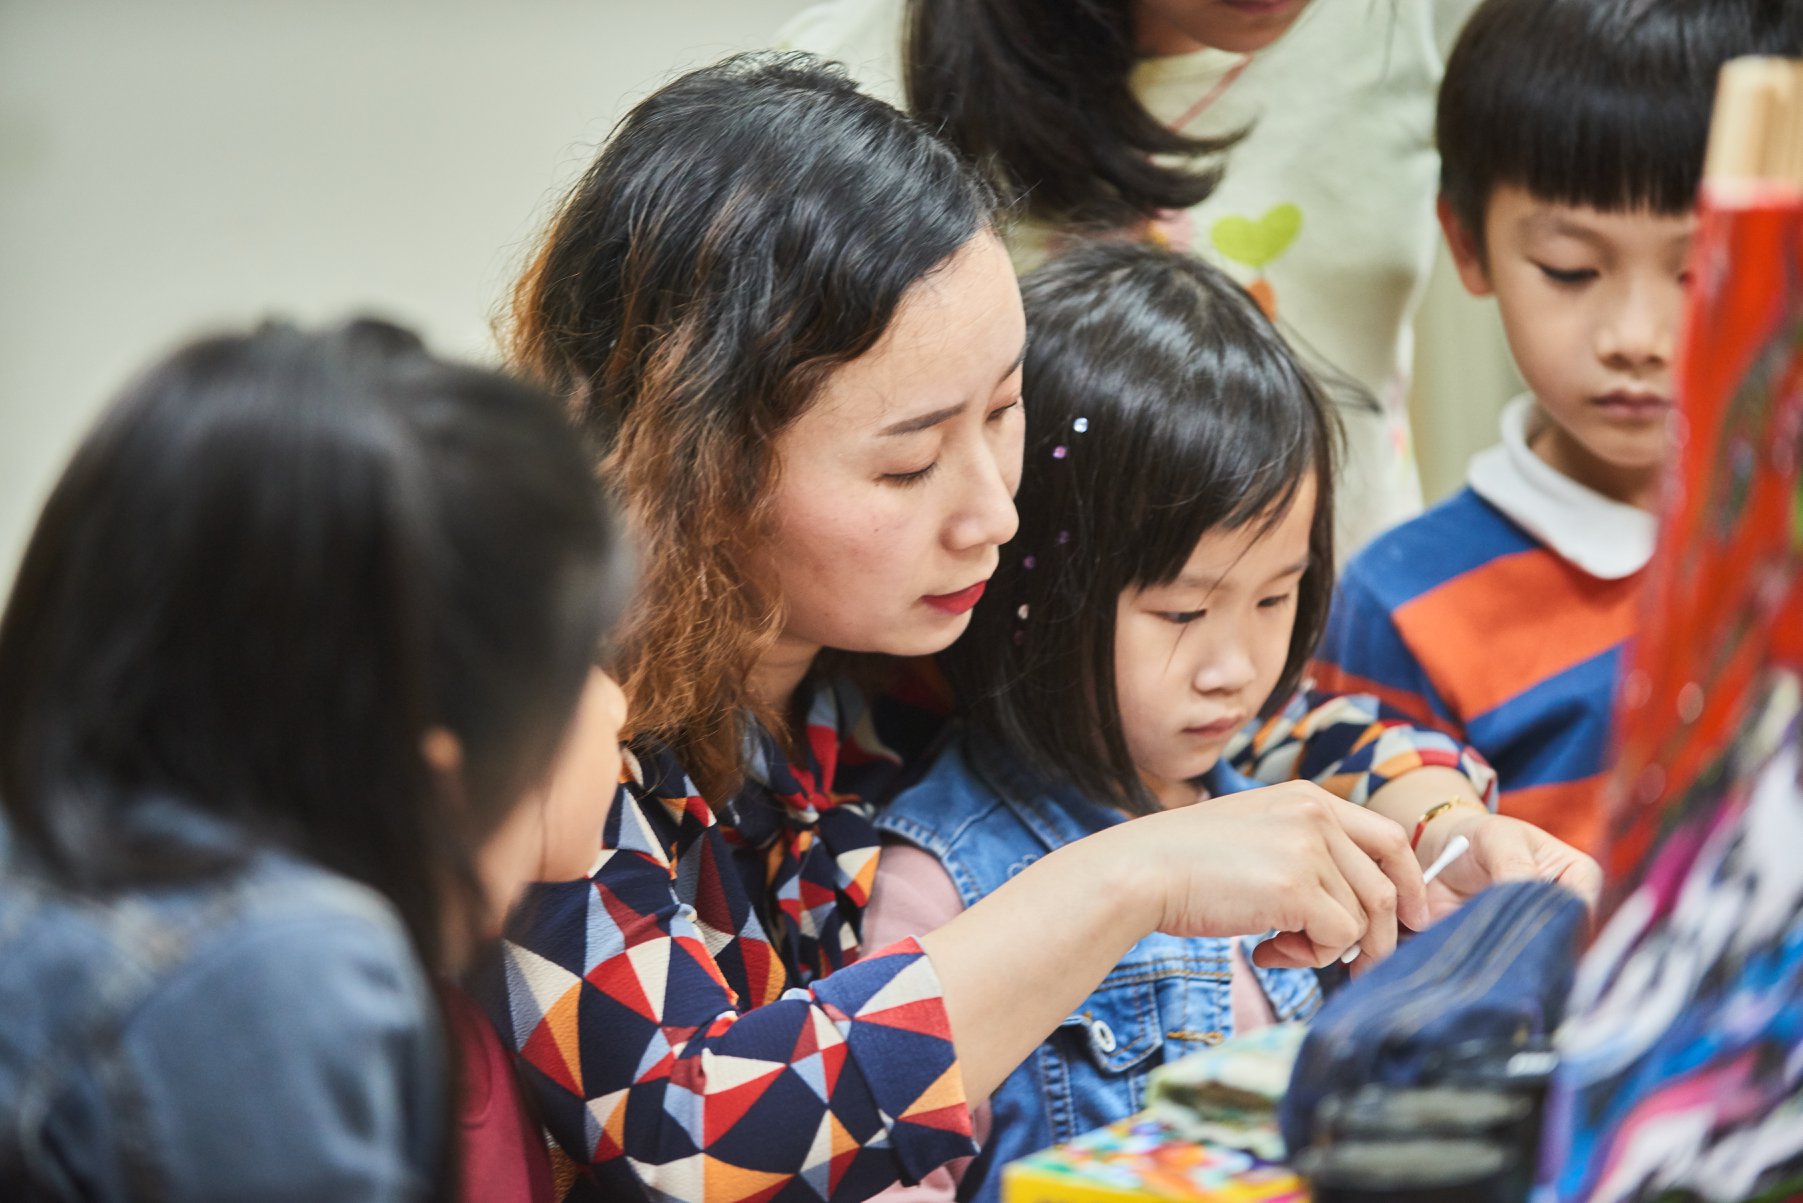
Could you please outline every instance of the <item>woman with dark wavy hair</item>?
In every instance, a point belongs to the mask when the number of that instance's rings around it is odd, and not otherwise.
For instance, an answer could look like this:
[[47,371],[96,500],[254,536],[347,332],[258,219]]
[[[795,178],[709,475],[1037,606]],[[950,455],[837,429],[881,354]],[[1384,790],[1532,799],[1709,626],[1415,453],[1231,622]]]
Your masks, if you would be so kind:
[[1334,382],[1346,439],[1337,539],[1343,555],[1422,507],[1405,406],[1412,353],[1411,323],[1433,255],[1436,164],[1431,127],[1442,54],[1474,0],[832,0],[805,11],[777,36],[779,43],[845,61],[871,94],[901,105],[984,165],[1026,218],[1008,237],[1018,266],[1026,271],[1077,235],[1141,238],[1202,256],[1250,289],[1316,375]]
[[1024,314],[988,187],[930,132],[806,56],[748,56],[683,76],[637,106],[564,202],[518,288],[511,335],[516,361],[563,394],[597,438],[643,552],[643,590],[624,624],[620,663],[633,717],[624,781],[589,879],[541,884],[521,904],[487,984],[493,1016],[521,1054],[550,1130],[575,1167],[580,1197],[860,1199],[972,1152],[967,1099],[984,1099],[1138,940],[1153,930],[1198,934],[1282,930],[1258,955],[1266,965],[1322,965],[1356,943],[1377,957],[1394,945],[1397,919],[1425,921],[1421,876],[1399,825],[1300,782],[1247,792],[1231,816],[1201,808],[1145,816],[1048,854],[940,930],[881,949],[865,948],[861,927],[879,852],[874,807],[899,785],[943,715],[945,699],[883,658],[935,654],[959,636],[1017,524],[1011,497],[1021,472]]

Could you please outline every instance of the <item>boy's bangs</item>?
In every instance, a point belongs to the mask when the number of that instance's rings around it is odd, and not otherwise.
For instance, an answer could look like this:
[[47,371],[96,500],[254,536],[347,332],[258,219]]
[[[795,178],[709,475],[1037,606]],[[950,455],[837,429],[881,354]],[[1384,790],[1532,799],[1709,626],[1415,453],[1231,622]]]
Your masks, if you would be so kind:
[[1662,215],[1681,214],[1695,205],[1709,112],[1682,89],[1658,95],[1633,86],[1575,88],[1558,86],[1559,75],[1544,79],[1523,78],[1515,82],[1511,115],[1493,122],[1493,138],[1482,151],[1492,159],[1492,185],[1513,184],[1549,202],[1606,211],[1648,211]]
[[1479,235],[1488,198],[1498,184],[1519,185],[1543,200],[1610,211],[1680,214],[1695,204],[1717,74],[1722,63],[1741,54],[1803,54],[1803,7],[1792,0],[1488,0],[1470,17],[1448,61],[1438,103],[1436,139],[1442,158],[1442,189],[1462,223]]

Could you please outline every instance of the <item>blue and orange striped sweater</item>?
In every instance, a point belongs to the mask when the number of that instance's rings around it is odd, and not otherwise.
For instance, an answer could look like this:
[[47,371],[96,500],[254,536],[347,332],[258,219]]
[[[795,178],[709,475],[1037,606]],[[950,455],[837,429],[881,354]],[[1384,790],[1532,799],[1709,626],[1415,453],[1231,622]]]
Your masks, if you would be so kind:
[[1613,696],[1626,642],[1635,633],[1643,570],[1611,580],[1590,574],[1506,515],[1469,486],[1446,501],[1381,536],[1355,557],[1344,572],[1314,670],[1316,687],[1329,692],[1371,693],[1421,724],[1444,731],[1480,752],[1499,773],[1501,812],[1529,821],[1593,854],[1600,843]]

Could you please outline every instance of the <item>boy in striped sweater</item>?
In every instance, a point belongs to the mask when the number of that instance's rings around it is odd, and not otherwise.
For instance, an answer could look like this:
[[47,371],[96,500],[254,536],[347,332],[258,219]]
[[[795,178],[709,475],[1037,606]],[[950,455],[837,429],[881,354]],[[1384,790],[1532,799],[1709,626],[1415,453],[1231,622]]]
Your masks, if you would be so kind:
[[1670,441],[1672,356],[1686,278],[1686,258],[1716,72],[1737,54],[1803,54],[1803,7],[1760,0],[1486,0],[1466,26],[1449,60],[1439,101],[1437,135],[1443,160],[1439,214],[1453,259],[1468,291],[1496,297],[1512,354],[1530,390],[1503,414],[1501,444],[1473,458],[1466,489],[1373,542],[1345,570],[1315,668],[1316,685],[1328,691],[1373,693],[1424,724],[1441,728],[1481,752],[1500,773],[1502,809],[1594,854],[1600,839],[1612,702],[1623,646],[1636,628],[1638,595],[1655,536],[1654,508]]

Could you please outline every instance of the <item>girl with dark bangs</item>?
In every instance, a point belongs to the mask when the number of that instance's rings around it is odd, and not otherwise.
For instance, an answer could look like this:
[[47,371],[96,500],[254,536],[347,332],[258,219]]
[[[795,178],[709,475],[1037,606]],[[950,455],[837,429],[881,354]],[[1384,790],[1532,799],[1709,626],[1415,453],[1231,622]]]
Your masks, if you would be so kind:
[[1436,162],[1430,134],[1442,53],[1476,0],[826,0],[796,16],[777,42],[846,62],[871,94],[903,106],[987,169],[1024,219],[1007,234],[1017,265],[1027,271],[1076,237],[1119,236],[1187,251],[1227,271],[1257,297],[1323,380],[1335,381],[1346,445],[1336,541],[1343,555],[1422,507],[1405,404],[1411,368],[1412,320],[1433,257]]
[[[539,390],[491,372],[441,362],[396,326],[364,321],[318,335],[280,325],[182,348],[131,385],[84,441],[44,507],[0,622],[0,1177],[4,1199],[409,1200],[458,1197],[452,1082],[482,1049],[480,1017],[448,984],[531,879],[586,869],[617,767],[621,693],[593,664],[629,579],[610,515],[558,405]],[[471,1161],[465,1198],[495,1198],[485,1167],[516,1183],[533,1148],[517,1114],[512,1143],[492,1167]]]
[[862,929],[880,844],[874,818],[944,723],[945,692],[881,658],[937,654],[962,632],[1017,524],[1012,498],[1021,467],[1024,317],[988,187],[930,132],[807,56],[746,56],[683,76],[636,106],[564,203],[518,289],[512,342],[518,362],[556,387],[596,434],[643,550],[643,589],[624,625],[620,661],[633,716],[626,774],[589,879],[542,884],[527,895],[486,985],[492,1014],[521,1056],[559,1150],[574,1162],[575,1197],[858,1199],[972,1153],[967,1098],[985,1099],[1138,940],[1154,930],[1213,936],[1276,925],[1285,931],[1265,953],[1274,965],[1321,965],[1356,943],[1378,956],[1394,945],[1396,918],[1426,922],[1420,871],[1396,825],[1301,782],[1245,793],[1233,810],[1165,811],[1061,848],[937,932],[879,948]]
[[[967,719],[924,777],[887,807],[876,823],[893,841],[879,867],[865,936],[877,944],[933,931],[1000,889],[1025,866],[1095,834],[1139,826],[1128,818],[1187,810],[1231,818],[1256,784],[1229,762],[1247,741],[1270,741],[1276,731],[1364,711],[1368,729],[1336,763],[1310,769],[1330,777],[1368,776],[1370,809],[1414,824],[1436,772],[1385,783],[1386,723],[1374,698],[1325,699],[1311,716],[1272,712],[1295,692],[1325,619],[1332,588],[1333,419],[1327,403],[1251,298],[1223,275],[1187,256],[1123,243],[1074,250],[1022,281],[1030,339],[1022,386],[1032,398],[1018,507],[1021,523],[963,637],[943,658]],[[1138,1112],[1153,1068],[1254,1025],[1310,1017],[1322,1001],[1315,976],[1258,941],[1155,933],[1139,941],[1050,1037],[993,1092],[981,1154],[958,1174],[943,1173],[907,1198],[997,1199],[1002,1164]],[[1520,821],[1493,816],[1469,830],[1473,849],[1433,887],[1444,909],[1496,880],[1519,875],[1556,877],[1593,894],[1601,874],[1589,858]],[[1199,861],[1263,860],[1266,834],[1254,824],[1219,829],[1221,843],[1193,851]],[[1282,927],[1275,883],[1245,895],[1240,932]],[[1415,732],[1414,753],[1456,764],[1455,742]],[[1431,822],[1415,853],[1427,864],[1442,846]],[[1223,882],[1232,876],[1219,862],[1207,870]]]

